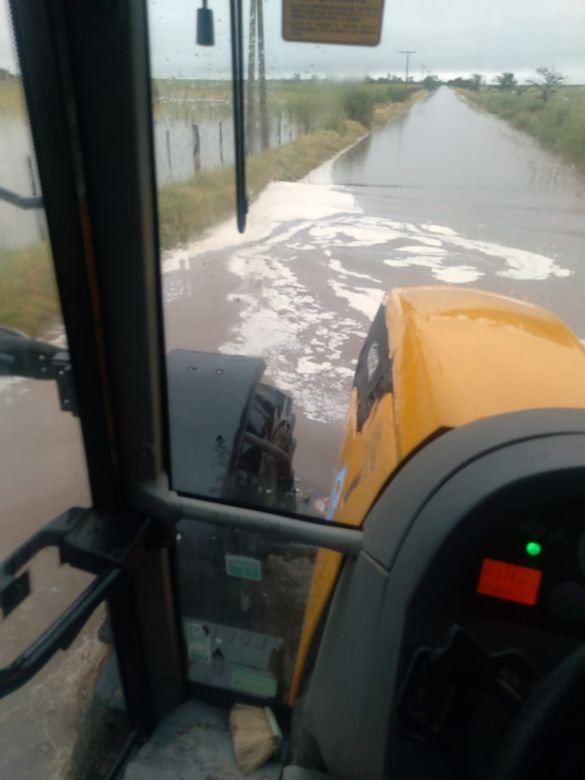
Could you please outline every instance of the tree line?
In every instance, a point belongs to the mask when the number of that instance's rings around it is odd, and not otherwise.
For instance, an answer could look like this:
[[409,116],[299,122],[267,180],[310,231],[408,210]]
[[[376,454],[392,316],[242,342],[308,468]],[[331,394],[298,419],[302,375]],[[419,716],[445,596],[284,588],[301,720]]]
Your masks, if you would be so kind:
[[[535,76],[522,85],[513,72],[506,71],[494,77],[492,84],[497,88],[504,91],[512,91],[520,93],[531,87],[536,89],[545,103],[554,91],[563,84],[567,77],[556,69],[543,66],[535,68]],[[482,87],[487,86],[486,80],[482,74],[475,73],[468,77],[457,77],[443,81],[435,75],[429,74],[418,82],[409,78],[409,84],[418,83],[427,90],[432,91],[443,85],[475,91],[479,91]],[[398,76],[390,74],[388,76],[375,78],[369,76],[366,81],[373,83],[404,84],[404,79]]]

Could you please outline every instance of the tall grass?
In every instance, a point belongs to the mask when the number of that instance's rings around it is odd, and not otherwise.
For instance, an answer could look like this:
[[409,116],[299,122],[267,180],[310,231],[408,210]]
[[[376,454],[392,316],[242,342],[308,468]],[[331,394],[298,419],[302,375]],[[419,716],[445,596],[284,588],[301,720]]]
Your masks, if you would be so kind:
[[492,89],[486,89],[474,93],[465,91],[466,96],[484,109],[505,119],[518,129],[527,132],[545,146],[566,157],[585,171],[585,94],[581,87],[566,87],[561,89],[545,102],[534,90],[527,90],[520,94]]
[[[353,83],[315,80],[268,80],[266,84],[268,110],[272,114],[286,113],[295,123],[302,134],[322,129],[341,129],[345,119],[357,121],[367,127],[371,125],[375,107],[382,103],[401,103],[407,100],[414,91],[413,87],[398,85],[376,84],[358,82]],[[231,95],[229,82],[213,81],[157,80],[152,87],[155,97],[155,116],[159,117],[167,115],[195,116],[203,111],[207,114],[214,111],[226,114],[231,112]],[[255,84],[255,101],[258,111],[259,88]]]
[[0,323],[22,330],[32,336],[39,336],[58,319],[60,310],[50,251],[47,242],[40,242],[29,247],[11,250],[0,247]]
[[25,114],[25,105],[23,88],[20,78],[13,78],[0,81],[0,116],[18,116],[23,117]]

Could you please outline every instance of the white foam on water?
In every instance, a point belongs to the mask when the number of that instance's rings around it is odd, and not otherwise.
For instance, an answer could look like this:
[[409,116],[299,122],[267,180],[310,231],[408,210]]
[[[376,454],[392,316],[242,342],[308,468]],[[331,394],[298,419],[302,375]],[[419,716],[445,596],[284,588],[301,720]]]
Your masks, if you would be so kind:
[[222,352],[264,357],[268,378],[284,391],[292,394],[296,406],[311,420],[336,423],[345,417],[353,373],[346,347],[364,338],[387,289],[402,281],[398,269],[418,268],[431,281],[449,284],[469,284],[489,275],[519,280],[541,280],[566,277],[573,273],[551,258],[521,249],[468,238],[447,225],[405,222],[381,216],[365,215],[352,192],[328,185],[325,167],[320,173],[301,182],[272,182],[251,206],[245,235],[238,234],[233,218],[219,226],[199,240],[165,254],[164,271],[191,267],[204,274],[208,262],[221,262],[235,278],[234,297],[240,301],[229,339],[220,348]]
[[[164,253],[162,265],[163,273],[179,270],[182,262],[186,263],[207,252],[248,244],[266,239],[283,224],[307,220],[313,222],[341,212],[359,214],[362,210],[355,205],[355,200],[351,194],[322,184],[312,184],[305,182],[271,182],[263,191],[255,202],[251,204],[247,219],[247,228],[244,234],[239,233],[233,217],[212,229],[202,238]],[[297,232],[295,227],[292,232]]]
[[372,282],[378,284],[382,284],[381,280],[375,278],[367,274],[351,271],[342,266],[342,264],[337,260],[331,259],[328,264],[331,269],[342,276],[346,277],[350,276],[356,278],[364,279]]
[[424,243],[422,248],[420,244],[416,245],[408,246],[400,246],[396,248],[398,252],[411,253],[417,255],[421,252],[421,249],[428,255],[445,256],[448,251],[447,249],[438,247],[430,246]]
[[[386,291],[398,281],[383,274],[383,269],[417,268],[428,274],[431,280],[445,284],[471,284],[487,275],[534,280],[568,276],[572,273],[551,258],[524,250],[467,238],[448,226],[406,223],[362,214],[347,192],[339,202],[337,190],[324,216],[279,225],[261,238],[233,247],[228,267],[239,279],[240,290],[236,294],[243,304],[231,338],[221,351],[261,356],[266,360],[268,376],[280,387],[292,395],[295,403],[310,419],[326,422],[340,421],[345,416],[353,370],[344,361],[344,348],[350,339],[363,339]],[[364,255],[350,253],[356,246],[372,248],[367,257],[367,271],[379,268],[381,273],[374,275],[360,270]],[[289,214],[307,214],[302,208],[289,205]],[[286,188],[287,195],[296,199],[295,184]],[[326,290],[341,302],[334,307]],[[366,281],[370,286],[352,284],[353,279]],[[309,267],[311,271],[305,284],[303,274]],[[304,198],[305,185],[298,191],[298,197]],[[343,262],[339,259],[340,247],[344,251]]]
[[297,370],[300,374],[307,375],[319,374],[325,371],[332,371],[332,365],[330,361],[316,362],[305,356],[302,356],[297,362]]
[[434,233],[445,236],[454,236],[458,234],[452,228],[445,226],[430,224],[422,224],[421,228],[429,232]]
[[350,307],[357,311],[371,321],[374,317],[382,301],[384,290],[378,289],[358,287],[350,287],[330,279],[329,284],[336,296],[347,301]]
[[326,244],[336,246],[363,247],[386,243],[402,237],[401,233],[389,227],[382,225],[361,225],[360,220],[350,223],[343,221],[316,225],[310,229],[310,235],[317,244]]
[[244,292],[233,293],[230,297],[237,297],[241,304],[239,320],[232,332],[232,338],[220,348],[223,353],[262,356],[267,364],[267,374],[281,390],[291,393],[296,406],[301,408],[309,419],[321,422],[339,422],[344,418],[352,378],[342,368],[342,351],[345,344],[358,327],[356,321],[331,311],[313,292],[300,282],[292,267],[296,261],[277,259],[264,242],[235,251],[229,261],[229,270],[240,278]]
[[485,275],[476,268],[469,266],[462,265],[460,266],[451,266],[434,270],[433,275],[437,280],[447,284],[465,284],[474,282]]

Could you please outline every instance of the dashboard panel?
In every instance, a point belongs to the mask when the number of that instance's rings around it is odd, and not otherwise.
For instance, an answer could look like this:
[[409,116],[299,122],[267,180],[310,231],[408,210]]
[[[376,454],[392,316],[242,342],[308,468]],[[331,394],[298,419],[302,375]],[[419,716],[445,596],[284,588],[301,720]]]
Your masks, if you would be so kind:
[[463,602],[464,609],[476,615],[512,623],[518,626],[583,638],[585,634],[585,508],[582,504],[556,497],[555,502],[502,507],[498,505],[480,511],[496,513],[496,518],[484,539],[480,541],[464,585]]

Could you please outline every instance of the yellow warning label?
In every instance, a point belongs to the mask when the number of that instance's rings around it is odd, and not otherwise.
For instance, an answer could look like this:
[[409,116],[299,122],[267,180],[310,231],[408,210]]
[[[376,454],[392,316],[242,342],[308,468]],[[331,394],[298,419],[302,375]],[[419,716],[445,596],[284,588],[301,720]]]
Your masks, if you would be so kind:
[[283,0],[283,36],[286,41],[341,44],[359,46],[376,46],[380,43],[384,0]]

